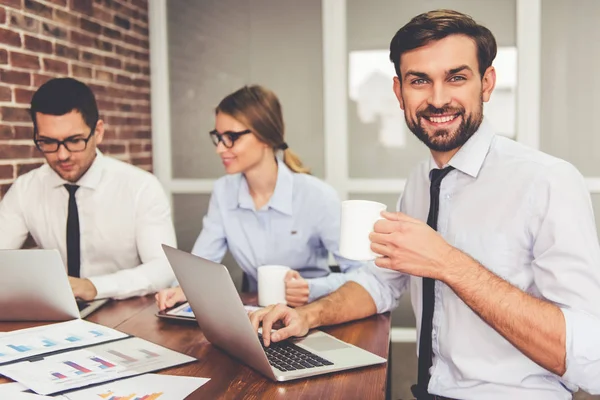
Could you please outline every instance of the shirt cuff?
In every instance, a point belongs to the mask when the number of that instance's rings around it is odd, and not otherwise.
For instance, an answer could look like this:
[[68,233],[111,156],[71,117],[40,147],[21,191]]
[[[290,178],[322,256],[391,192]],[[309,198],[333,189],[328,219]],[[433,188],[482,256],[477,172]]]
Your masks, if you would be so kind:
[[598,338],[600,338],[600,319],[582,311],[577,311],[567,308],[560,308],[565,318],[566,332],[566,372],[561,378],[575,390],[577,386],[591,394],[596,394],[600,393],[600,348],[598,345]]
[[114,278],[109,275],[99,276],[89,277],[86,279],[90,280],[95,287],[97,291],[96,299],[99,299],[116,297],[120,294],[118,284],[116,283]]

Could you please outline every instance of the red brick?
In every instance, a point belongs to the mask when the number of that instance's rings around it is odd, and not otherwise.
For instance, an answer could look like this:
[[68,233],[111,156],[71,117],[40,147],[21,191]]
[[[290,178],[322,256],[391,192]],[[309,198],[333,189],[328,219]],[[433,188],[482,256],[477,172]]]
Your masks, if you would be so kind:
[[130,57],[134,55],[135,51],[128,48],[116,45],[116,53],[119,55],[127,57]]
[[4,197],[4,196],[7,192],[8,191],[12,184],[4,184],[0,185],[0,198]]
[[34,74],[33,79],[33,85],[34,87],[38,87],[40,86],[49,80],[53,78],[52,76],[40,74]]
[[99,24],[88,19],[82,18],[80,21],[80,25],[81,29],[94,34],[100,34],[102,31],[102,26]]
[[31,102],[32,97],[35,92],[36,91],[26,89],[16,88],[15,89],[15,100],[17,103],[21,103],[30,104]]
[[4,24],[6,21],[6,10],[4,8],[0,8],[0,23]]
[[19,9],[21,9],[22,5],[22,0],[0,0],[0,4],[11,7]]
[[93,16],[97,19],[108,23],[112,23],[112,14],[101,8],[97,5],[94,5]]
[[148,105],[133,105],[132,107],[132,111],[137,113],[141,113],[146,115],[150,115],[151,111],[149,103]]
[[2,121],[15,122],[26,122],[30,121],[30,116],[29,112],[27,108],[21,108],[4,106],[0,108],[0,112],[2,115]]
[[14,138],[14,134],[13,127],[10,125],[0,125],[0,140],[5,140],[12,139]]
[[87,51],[83,51],[82,50],[80,59],[83,61],[93,65],[103,65],[104,61],[103,57],[97,54],[88,52]]
[[30,73],[26,72],[0,70],[0,81],[7,83],[21,85],[29,86],[31,82],[31,77]]
[[104,57],[104,64],[109,67],[116,68],[121,68],[122,65],[121,60],[115,58],[109,57]]
[[59,57],[69,58],[70,59],[75,60],[79,60],[80,54],[79,50],[76,48],[67,46],[57,43],[56,42],[55,49],[55,55]]
[[133,27],[133,31],[137,33],[146,37],[149,35],[149,31],[147,27],[144,27],[137,24],[134,24]]
[[60,39],[67,40],[68,34],[67,30],[60,27],[56,25],[45,22],[43,22],[42,25],[42,33],[45,35],[55,38]]
[[32,51],[41,53],[52,54],[53,51],[52,42],[27,35],[24,35],[24,44],[25,48]]
[[95,48],[98,50],[109,52],[112,52],[114,47],[112,43],[97,38],[94,40]]
[[104,26],[103,29],[103,35],[112,39],[115,39],[120,40],[122,37],[122,35],[120,31]]
[[131,104],[127,103],[119,103],[117,106],[117,110],[121,112],[131,112],[133,107],[132,106]]
[[136,6],[144,10],[145,12],[148,8],[148,5],[147,0],[132,0],[132,3]]
[[45,18],[52,19],[52,8],[34,0],[24,0],[25,11],[26,10],[31,13]]
[[0,88],[0,101],[4,101],[9,102],[12,100],[12,92],[10,87],[7,87],[3,86],[1,87]]
[[8,53],[6,49],[0,49],[0,64],[7,64],[8,62]]
[[46,0],[54,4],[61,6],[66,7],[67,3],[67,0]]
[[130,63],[126,63],[125,66],[125,70],[132,73],[140,73],[141,71],[141,66],[137,64]]
[[14,126],[15,135],[15,139],[32,139],[33,137],[33,126],[30,124],[25,126],[17,125]]
[[129,152],[131,153],[135,153],[150,152],[152,151],[152,147],[151,143],[142,143],[144,142],[132,143],[130,141],[129,148]]
[[152,163],[152,157],[145,156],[143,157],[136,157],[136,156],[132,154],[131,158],[134,165],[151,165]]
[[90,68],[83,66],[73,64],[72,67],[72,71],[74,76],[80,78],[91,78],[92,76],[92,68]]
[[116,82],[120,84],[127,85],[133,85],[133,79],[130,78],[126,76],[122,75],[118,74],[120,75],[116,75]]
[[4,159],[29,158],[33,155],[34,148],[33,141],[31,145],[11,144],[0,144],[0,159]]
[[66,62],[49,59],[44,59],[43,61],[44,69],[45,71],[54,72],[60,74],[67,75],[68,73],[68,65]]
[[36,162],[34,163],[19,164],[17,167],[17,176],[20,176],[43,165],[43,163]]
[[0,179],[13,179],[14,177],[14,167],[11,165],[0,165]]
[[98,145],[98,146],[103,153],[110,154],[119,154],[126,153],[126,145],[124,144],[106,143],[104,142]]
[[10,63],[12,66],[26,69],[30,69],[37,70],[40,68],[40,64],[39,57],[22,53],[14,52],[10,52]]
[[11,12],[9,19],[10,19],[10,24],[13,30],[18,29],[27,31],[35,33],[40,33],[41,22],[39,19],[32,17],[28,15],[20,14],[22,13]]
[[131,27],[131,23],[129,19],[128,18],[124,18],[116,14],[113,21],[115,25],[126,30],[129,30]]
[[98,80],[112,83],[114,77],[112,73],[105,71],[100,70],[96,70],[95,73],[95,78]]
[[124,130],[120,132],[119,133],[119,138],[122,139],[151,139],[151,132],[148,130]]
[[72,31],[71,34],[71,42],[75,43],[75,44],[88,47],[92,47],[94,44],[94,39],[92,36],[74,31]]
[[2,28],[0,28],[0,43],[2,43],[13,46],[18,47],[22,46],[21,45],[21,38],[20,34],[11,30],[7,30]]
[[59,23],[63,25],[74,27],[78,27],[80,22],[79,18],[75,15],[70,12],[56,9],[54,11],[54,16],[53,21]]
[[70,0],[69,3],[70,8],[75,11],[88,15],[92,15],[94,10],[93,5],[93,0]]

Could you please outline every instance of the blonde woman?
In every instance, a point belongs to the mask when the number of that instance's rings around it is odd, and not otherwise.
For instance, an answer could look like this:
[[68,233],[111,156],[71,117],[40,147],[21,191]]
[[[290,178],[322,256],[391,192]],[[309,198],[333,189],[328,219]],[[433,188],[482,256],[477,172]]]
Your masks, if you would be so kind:
[[[328,253],[333,253],[343,273],[356,268],[362,264],[339,257],[338,249],[340,226],[340,202],[334,189],[319,179],[308,174],[308,170],[289,148],[284,139],[284,123],[280,104],[274,92],[260,86],[246,86],[225,97],[216,108],[214,129],[209,134],[228,174],[215,182],[208,212],[203,221],[203,228],[194,246],[192,253],[219,263],[228,249],[248,278],[250,291],[256,291],[257,268],[262,265],[273,264],[286,265],[293,269],[286,275],[286,298],[288,305],[299,306],[323,296],[335,290],[346,281],[345,274],[329,274]],[[161,291],[156,296],[158,307],[162,310],[186,299],[179,286]]]

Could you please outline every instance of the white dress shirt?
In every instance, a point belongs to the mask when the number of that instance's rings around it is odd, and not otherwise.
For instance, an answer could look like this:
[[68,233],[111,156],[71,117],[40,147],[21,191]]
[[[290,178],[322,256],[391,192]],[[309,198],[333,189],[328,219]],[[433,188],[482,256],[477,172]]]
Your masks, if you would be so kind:
[[[573,318],[566,317],[567,329],[567,372],[562,378],[551,373],[530,360],[477,315],[444,283],[436,281],[432,339],[434,355],[429,393],[460,399],[570,399],[577,386],[591,387],[599,377],[582,376],[578,365],[582,358],[582,350],[574,355],[573,350],[600,346],[600,336],[573,324],[573,319],[581,315],[600,316],[600,251],[589,192],[580,173],[569,163],[524,146],[507,138],[495,135],[485,120],[477,132],[448,163],[455,168],[441,182],[438,231],[447,242],[470,255],[488,269],[525,292],[559,306],[565,315],[572,314]],[[419,331],[422,311],[422,279],[371,266],[358,272],[351,279],[364,286],[372,296],[380,313],[390,310],[396,306],[403,291],[410,285],[411,297]],[[430,171],[437,167],[432,158],[417,167],[410,176],[398,205],[399,211],[424,221],[428,220]]]
[[[170,285],[175,277],[161,248],[162,242],[175,247],[176,243],[169,203],[161,186],[155,176],[141,169],[98,153],[89,169],[77,183],[80,187],[76,193],[79,217],[81,244],[81,260],[80,277],[89,279],[97,289],[97,298],[123,298],[155,292]],[[66,266],[67,263],[66,240],[66,228],[69,194],[64,186],[66,182],[46,164],[17,178],[0,203],[0,249],[17,249],[21,247],[29,232],[40,248],[58,249]]]

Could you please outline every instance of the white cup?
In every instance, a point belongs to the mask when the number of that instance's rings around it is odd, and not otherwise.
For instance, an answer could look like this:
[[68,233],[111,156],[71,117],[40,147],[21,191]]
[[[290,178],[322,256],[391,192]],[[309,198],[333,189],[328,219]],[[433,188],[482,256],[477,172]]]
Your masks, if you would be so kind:
[[348,259],[362,261],[375,260],[379,255],[370,250],[371,242],[368,235],[373,231],[375,222],[381,218],[381,212],[386,210],[387,206],[378,202],[363,200],[348,200],[342,202],[341,225],[341,230],[339,251],[342,256]]
[[289,267],[280,265],[266,265],[258,267],[257,273],[258,277],[258,304],[264,307],[269,305],[281,303],[286,304],[285,284],[284,277],[290,269]]

